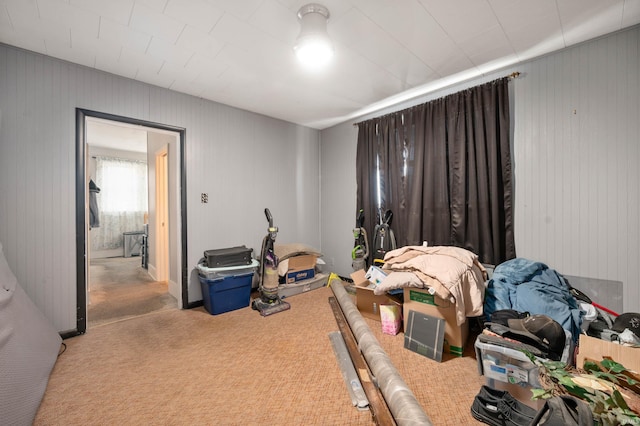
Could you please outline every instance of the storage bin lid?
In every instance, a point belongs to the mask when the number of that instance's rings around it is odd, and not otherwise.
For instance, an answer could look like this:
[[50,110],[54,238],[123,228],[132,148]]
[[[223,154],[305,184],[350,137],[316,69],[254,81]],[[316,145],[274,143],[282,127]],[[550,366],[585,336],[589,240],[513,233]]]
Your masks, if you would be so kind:
[[197,268],[200,272],[204,274],[220,272],[228,272],[244,270],[249,269],[254,269],[259,266],[259,262],[257,259],[253,259],[249,265],[241,265],[225,267],[213,268],[209,268],[204,265],[204,260],[202,260],[198,263]]
[[506,358],[511,358],[526,362],[531,363],[531,361],[524,352],[519,350],[498,345],[489,343],[481,342],[480,340],[476,339],[474,346],[478,349],[483,353],[491,352],[500,354]]

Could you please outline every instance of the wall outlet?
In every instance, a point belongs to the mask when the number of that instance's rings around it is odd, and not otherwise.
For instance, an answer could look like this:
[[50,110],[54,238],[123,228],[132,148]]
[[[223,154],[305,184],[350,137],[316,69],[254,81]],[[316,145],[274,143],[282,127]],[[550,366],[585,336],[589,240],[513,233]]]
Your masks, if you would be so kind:
[[201,203],[208,203],[208,194],[206,193],[201,193]]

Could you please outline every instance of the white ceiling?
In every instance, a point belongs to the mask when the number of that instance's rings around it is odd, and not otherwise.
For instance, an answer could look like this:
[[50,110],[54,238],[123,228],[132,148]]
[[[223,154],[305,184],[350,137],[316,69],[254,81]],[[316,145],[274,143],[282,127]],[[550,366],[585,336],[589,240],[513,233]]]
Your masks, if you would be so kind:
[[335,45],[336,55],[330,68],[321,73],[310,73],[297,65],[291,48],[299,31],[297,11],[307,0],[0,0],[0,42],[166,88],[314,128],[322,129],[396,102],[425,93],[434,88],[471,78],[640,23],[640,0],[320,0],[331,12],[328,31]]
[[151,130],[144,127],[130,124],[105,120],[93,117],[86,117],[86,142],[88,145],[124,151],[132,151],[142,153],[147,152],[147,131]]

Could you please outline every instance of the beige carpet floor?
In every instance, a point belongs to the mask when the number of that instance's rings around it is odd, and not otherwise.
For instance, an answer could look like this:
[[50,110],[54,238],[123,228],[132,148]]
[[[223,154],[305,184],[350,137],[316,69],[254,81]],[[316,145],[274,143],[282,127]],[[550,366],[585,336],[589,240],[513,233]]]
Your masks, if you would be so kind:
[[[66,340],[67,350],[58,357],[34,425],[373,425],[370,413],[353,407],[327,334],[338,329],[327,298],[334,295],[330,288],[324,287],[288,298],[292,309],[264,318],[248,307],[219,315],[210,315],[202,308],[187,310],[164,310],[139,317],[107,324],[91,329],[84,335]],[[446,356],[441,364],[403,348],[403,335],[382,335],[379,322],[367,319],[368,324],[423,407],[434,425],[464,425],[479,424],[470,416],[470,405],[484,380],[478,374],[471,338],[464,358]]]
[[118,257],[114,258],[92,259],[90,263],[87,320],[87,326],[90,328],[113,322],[131,318],[166,309],[177,309],[177,300],[168,293],[168,285],[166,281],[162,282],[154,281],[148,273],[146,269],[142,268],[140,257]]

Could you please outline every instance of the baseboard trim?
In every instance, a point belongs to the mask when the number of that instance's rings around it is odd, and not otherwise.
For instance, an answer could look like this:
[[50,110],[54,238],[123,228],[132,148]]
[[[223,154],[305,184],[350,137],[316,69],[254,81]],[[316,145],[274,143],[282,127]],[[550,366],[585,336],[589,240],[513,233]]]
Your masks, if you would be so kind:
[[59,334],[63,340],[74,337],[78,336],[85,333],[83,333],[79,332],[76,328],[75,330],[69,330],[61,332],[59,332]]
[[202,306],[203,306],[203,300],[198,300],[200,301],[190,302],[188,303],[187,308],[187,309],[191,309],[196,308]]
[[148,264],[148,272],[151,277],[154,281],[158,281],[157,278],[157,271],[155,266],[150,264]]

